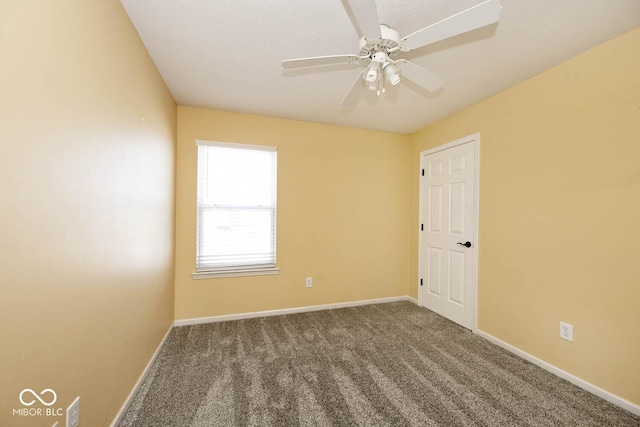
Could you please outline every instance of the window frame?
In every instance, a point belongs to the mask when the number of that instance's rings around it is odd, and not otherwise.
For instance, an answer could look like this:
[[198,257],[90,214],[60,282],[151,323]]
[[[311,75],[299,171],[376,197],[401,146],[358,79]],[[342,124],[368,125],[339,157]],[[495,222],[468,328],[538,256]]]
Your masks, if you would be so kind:
[[[236,266],[214,267],[198,267],[198,253],[199,249],[198,245],[203,216],[202,214],[203,210],[198,194],[199,179],[198,170],[196,172],[196,259],[195,257],[196,268],[192,275],[192,279],[203,279],[225,277],[268,275],[279,274],[280,270],[277,266],[276,262],[277,248],[277,147],[213,141],[195,140],[196,150],[196,166],[199,162],[198,153],[200,146],[238,149],[275,152],[276,157],[275,170],[275,181],[273,190],[275,191],[274,202],[273,207],[267,207],[263,208],[255,207],[250,207],[238,205],[237,208],[258,209],[268,209],[273,211],[273,248],[274,264],[268,264],[242,265]],[[229,206],[220,207],[223,209],[232,208]]]

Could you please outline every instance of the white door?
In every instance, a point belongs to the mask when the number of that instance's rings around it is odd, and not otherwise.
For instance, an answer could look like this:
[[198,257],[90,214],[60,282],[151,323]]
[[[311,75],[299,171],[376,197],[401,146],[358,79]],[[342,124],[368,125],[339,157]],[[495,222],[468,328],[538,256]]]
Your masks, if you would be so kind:
[[421,213],[420,252],[420,281],[419,296],[421,305],[469,329],[475,329],[476,236],[477,200],[476,173],[477,135],[445,145],[441,150],[437,148],[422,153]]

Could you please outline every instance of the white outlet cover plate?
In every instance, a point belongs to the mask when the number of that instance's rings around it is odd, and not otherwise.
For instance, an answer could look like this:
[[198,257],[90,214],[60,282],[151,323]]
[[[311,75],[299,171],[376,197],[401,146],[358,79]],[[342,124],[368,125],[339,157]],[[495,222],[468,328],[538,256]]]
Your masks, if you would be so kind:
[[560,322],[560,338],[564,339],[568,341],[573,342],[573,325],[565,322]]
[[79,411],[80,397],[78,396],[68,407],[66,411],[66,427],[79,427]]

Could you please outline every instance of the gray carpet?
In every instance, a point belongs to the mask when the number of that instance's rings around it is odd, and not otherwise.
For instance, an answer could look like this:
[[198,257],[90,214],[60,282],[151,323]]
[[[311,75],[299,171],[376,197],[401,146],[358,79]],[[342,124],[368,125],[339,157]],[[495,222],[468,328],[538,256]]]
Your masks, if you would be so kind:
[[425,309],[408,302],[400,302],[174,328],[123,418],[119,426],[186,427],[215,426],[571,426],[640,426],[640,418],[582,390]]

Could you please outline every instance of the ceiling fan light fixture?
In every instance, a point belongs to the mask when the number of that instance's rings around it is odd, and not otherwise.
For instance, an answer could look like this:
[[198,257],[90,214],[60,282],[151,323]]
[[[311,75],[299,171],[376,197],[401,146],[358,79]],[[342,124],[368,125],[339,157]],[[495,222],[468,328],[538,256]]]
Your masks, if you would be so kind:
[[376,62],[372,62],[368,68],[367,72],[365,75],[365,79],[368,83],[372,84],[377,81],[378,77],[378,66]]
[[391,62],[387,62],[383,68],[383,70],[385,77],[390,84],[394,86],[398,84],[400,81],[400,77],[398,73],[398,71],[394,64],[391,63]]
[[370,68],[367,73],[365,77],[365,80],[370,83],[374,83],[377,79],[378,75],[376,70],[372,68]]

